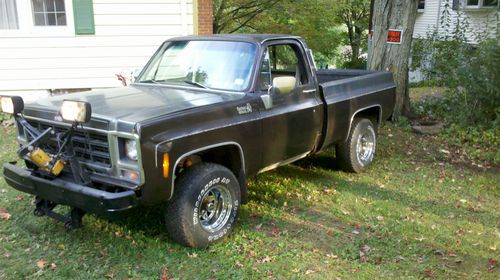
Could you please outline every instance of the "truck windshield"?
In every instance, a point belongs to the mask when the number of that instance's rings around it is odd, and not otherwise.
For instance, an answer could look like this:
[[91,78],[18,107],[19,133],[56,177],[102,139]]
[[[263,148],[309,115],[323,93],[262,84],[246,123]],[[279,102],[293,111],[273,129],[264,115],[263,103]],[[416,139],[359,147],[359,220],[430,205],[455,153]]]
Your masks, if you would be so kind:
[[139,78],[138,81],[142,83],[169,83],[186,85],[198,87],[234,91],[244,91],[249,85],[256,54],[256,45],[246,42],[216,41],[176,41],[165,45],[153,58],[151,62]]

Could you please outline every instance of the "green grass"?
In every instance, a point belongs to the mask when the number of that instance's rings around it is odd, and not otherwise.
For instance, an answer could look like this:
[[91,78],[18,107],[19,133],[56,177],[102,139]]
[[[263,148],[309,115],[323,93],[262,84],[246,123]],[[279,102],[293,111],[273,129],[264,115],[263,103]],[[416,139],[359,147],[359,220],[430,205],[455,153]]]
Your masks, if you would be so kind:
[[[500,279],[498,268],[490,268],[499,258],[500,242],[499,167],[481,168],[463,162],[454,163],[452,155],[441,152],[446,147],[435,137],[414,135],[410,130],[389,124],[381,129],[375,164],[369,171],[360,175],[344,173],[335,168],[332,150],[316,156],[256,177],[249,182],[250,202],[241,208],[239,222],[230,236],[223,242],[202,251],[181,247],[169,239],[164,230],[162,207],[135,210],[126,219],[110,221],[89,214],[84,219],[85,227],[69,233],[64,230],[63,225],[47,218],[37,218],[32,215],[32,197],[12,189],[0,179],[0,208],[6,208],[11,215],[10,220],[0,220],[0,279],[19,279],[23,278],[50,279],[66,278],[79,279],[109,278],[156,279],[166,276],[170,279],[255,279],[267,277],[279,279],[396,279],[420,279],[428,277],[442,279]],[[14,160],[16,145],[13,129],[0,128],[0,162]],[[39,260],[47,261],[46,267],[40,268],[36,265]]]

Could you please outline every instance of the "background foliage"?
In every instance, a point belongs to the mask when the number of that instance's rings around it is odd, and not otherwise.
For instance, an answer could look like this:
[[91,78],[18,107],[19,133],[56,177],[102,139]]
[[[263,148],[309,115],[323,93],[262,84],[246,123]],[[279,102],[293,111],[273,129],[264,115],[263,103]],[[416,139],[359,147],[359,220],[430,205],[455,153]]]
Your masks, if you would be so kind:
[[259,0],[215,0],[214,5],[214,33],[255,33],[292,34],[304,37],[315,53],[315,57],[319,66],[334,65],[338,67],[347,66],[351,68],[364,68],[364,59],[359,57],[367,48],[367,41],[369,10],[370,0],[357,0],[353,1],[341,0],[277,0],[273,1]]

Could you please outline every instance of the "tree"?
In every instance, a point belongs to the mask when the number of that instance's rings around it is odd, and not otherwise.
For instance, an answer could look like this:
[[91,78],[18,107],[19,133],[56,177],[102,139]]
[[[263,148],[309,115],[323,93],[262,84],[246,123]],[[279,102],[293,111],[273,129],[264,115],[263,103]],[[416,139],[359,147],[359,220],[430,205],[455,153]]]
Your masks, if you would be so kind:
[[260,14],[271,8],[281,0],[214,0],[213,33],[233,33],[237,32],[248,25],[253,20]]
[[[414,28],[417,12],[418,0],[373,0],[372,24],[374,31],[372,46],[372,52],[368,62],[368,69],[392,71],[396,85],[396,101],[393,115],[393,119],[397,119],[402,115],[408,116],[411,112],[410,107],[408,78],[410,52]],[[388,29],[393,29],[402,30],[401,44],[387,44]]]
[[336,13],[341,22],[347,27],[347,42],[351,47],[352,52],[350,57],[350,61],[349,65],[359,65],[360,50],[364,44],[365,46],[370,12],[370,0],[342,0],[336,5]]

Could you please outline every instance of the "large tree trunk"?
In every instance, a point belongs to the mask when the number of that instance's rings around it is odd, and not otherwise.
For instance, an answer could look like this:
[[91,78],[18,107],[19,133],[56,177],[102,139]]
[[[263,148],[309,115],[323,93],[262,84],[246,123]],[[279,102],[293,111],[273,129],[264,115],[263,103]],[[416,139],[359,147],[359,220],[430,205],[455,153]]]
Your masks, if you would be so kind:
[[[410,116],[410,106],[408,82],[409,78],[408,75],[411,44],[417,12],[418,0],[373,0],[372,27],[374,34],[372,44],[372,52],[368,62],[368,69],[392,71],[396,85],[396,100],[393,117],[394,121],[402,115]],[[387,44],[388,29],[395,29],[403,31],[401,44]]]

